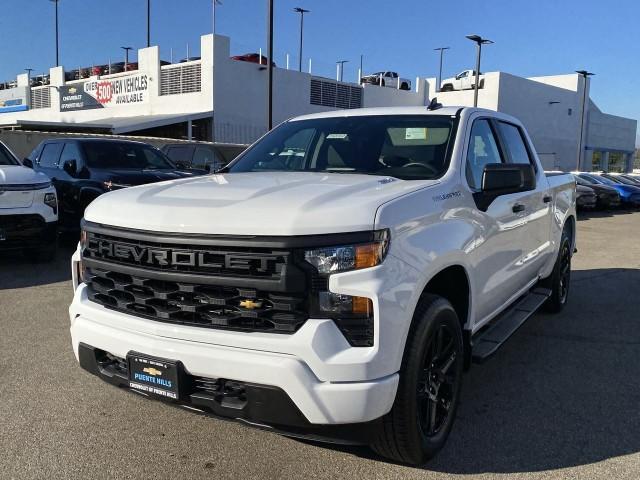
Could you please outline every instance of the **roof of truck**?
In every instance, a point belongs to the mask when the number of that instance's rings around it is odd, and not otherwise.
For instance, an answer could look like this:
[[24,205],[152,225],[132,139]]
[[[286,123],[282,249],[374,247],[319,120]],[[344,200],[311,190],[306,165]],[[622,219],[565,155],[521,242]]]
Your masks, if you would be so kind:
[[434,110],[428,110],[427,106],[405,106],[403,107],[383,107],[365,108],[338,110],[324,112],[299,116],[292,118],[291,121],[305,120],[309,119],[360,116],[391,115],[455,115],[462,108],[469,108],[471,107],[453,106],[442,107]]

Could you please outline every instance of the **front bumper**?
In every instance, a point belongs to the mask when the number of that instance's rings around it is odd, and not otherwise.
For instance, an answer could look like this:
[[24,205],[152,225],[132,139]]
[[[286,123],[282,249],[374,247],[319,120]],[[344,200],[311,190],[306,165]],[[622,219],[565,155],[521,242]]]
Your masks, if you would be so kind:
[[582,208],[595,208],[595,207],[597,203],[597,197],[594,195],[582,195],[578,197],[577,196],[576,203],[577,207]]
[[[184,371],[180,381],[184,385],[182,397],[178,400],[170,400],[169,403],[219,418],[240,421],[256,427],[275,431],[279,433],[330,442],[345,443],[367,444],[380,419],[353,424],[321,425],[310,423],[285,391],[278,387],[232,380],[195,377]],[[106,382],[124,389],[129,389],[126,359],[113,360],[113,356],[107,357],[104,351],[80,342],[78,349],[78,360],[82,368]],[[144,396],[149,396],[137,390],[135,392]]]
[[[114,311],[89,300],[86,285],[78,283],[79,252],[75,253],[72,267],[75,295],[69,310],[71,322],[71,336],[76,357],[80,359],[81,343],[121,358],[134,351],[161,358],[181,361],[190,375],[216,379],[226,379],[280,389],[300,413],[306,424],[315,426],[366,423],[382,417],[393,405],[399,378],[398,373],[404,347],[404,338],[412,317],[412,306],[396,300],[405,293],[409,294],[416,281],[417,272],[389,254],[382,266],[331,276],[330,289],[335,292],[372,298],[375,312],[375,335],[373,347],[351,347],[333,321],[324,319],[310,319],[294,334],[286,335],[258,332],[238,332],[167,324]],[[274,423],[252,417],[249,421],[256,423]]]
[[58,224],[56,220],[48,222],[40,215],[36,214],[24,214],[4,215],[0,215],[0,250],[16,250],[28,248],[39,248],[53,244],[56,241]]

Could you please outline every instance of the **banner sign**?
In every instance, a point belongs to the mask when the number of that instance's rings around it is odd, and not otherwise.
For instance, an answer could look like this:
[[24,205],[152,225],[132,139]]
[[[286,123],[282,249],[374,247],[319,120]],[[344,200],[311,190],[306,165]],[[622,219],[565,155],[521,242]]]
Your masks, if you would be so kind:
[[110,108],[132,104],[140,104],[148,102],[148,74],[137,74],[110,79],[92,80],[60,87],[60,112],[102,108]]
[[24,111],[28,109],[28,106],[26,101],[29,91],[28,87],[18,87],[4,90],[0,90],[0,113],[4,113],[20,111]]

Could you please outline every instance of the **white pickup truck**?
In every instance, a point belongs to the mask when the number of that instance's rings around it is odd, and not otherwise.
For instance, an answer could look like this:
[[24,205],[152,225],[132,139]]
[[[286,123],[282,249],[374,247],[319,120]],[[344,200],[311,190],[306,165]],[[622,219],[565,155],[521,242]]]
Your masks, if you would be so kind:
[[442,447],[454,422],[464,368],[488,358],[541,306],[559,312],[568,300],[571,259],[576,239],[575,182],[569,174],[546,178],[523,124],[512,117],[484,109],[431,106],[334,111],[295,118],[279,125],[217,174],[134,187],[102,195],[86,209],[80,245],[72,260],[74,298],[69,310],[73,348],[82,368],[112,384],[182,406],[294,436],[369,444],[381,455],[408,464],[422,464]]
[[411,81],[408,79],[400,77],[397,72],[387,71],[382,72],[378,72],[368,75],[362,77],[360,83],[363,84],[369,84],[394,88],[405,90],[411,90]]
[[[441,91],[447,92],[447,91],[475,89],[476,77],[475,70],[465,70],[453,77],[442,80],[441,85]],[[480,72],[479,84],[479,88],[484,88],[484,75]]]

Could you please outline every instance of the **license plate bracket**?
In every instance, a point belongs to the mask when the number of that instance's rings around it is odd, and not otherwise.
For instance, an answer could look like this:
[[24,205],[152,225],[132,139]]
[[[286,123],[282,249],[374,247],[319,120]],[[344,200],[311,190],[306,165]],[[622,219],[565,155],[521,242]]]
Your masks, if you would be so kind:
[[129,377],[129,387],[134,390],[147,394],[153,397],[167,401],[178,401],[181,397],[181,379],[184,370],[181,362],[172,360],[155,357],[136,352],[128,352],[127,358]]

